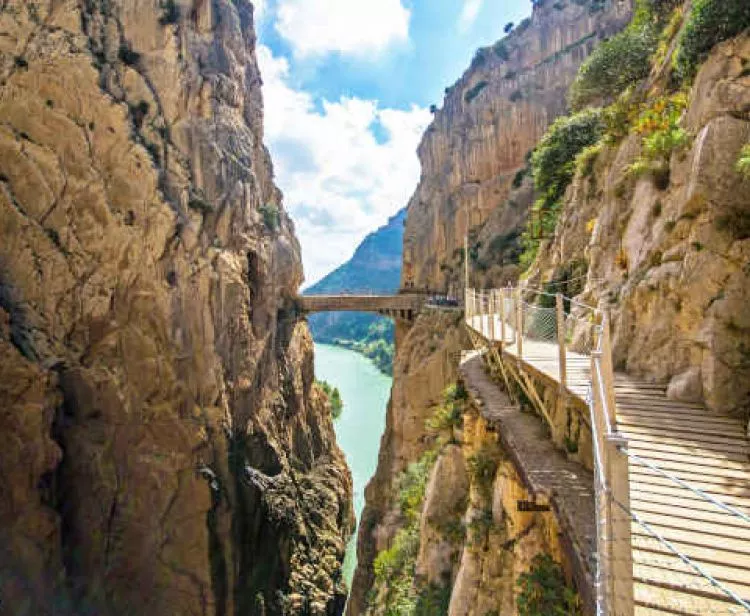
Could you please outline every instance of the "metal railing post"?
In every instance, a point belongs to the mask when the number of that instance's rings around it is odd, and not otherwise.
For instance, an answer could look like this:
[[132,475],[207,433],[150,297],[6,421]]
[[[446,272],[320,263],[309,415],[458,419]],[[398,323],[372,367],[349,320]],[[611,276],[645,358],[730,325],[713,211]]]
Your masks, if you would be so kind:
[[559,378],[561,389],[565,388],[567,383],[566,348],[566,339],[565,318],[563,296],[561,293],[556,293],[556,312],[557,334],[557,338],[559,358]]
[[520,287],[515,290],[516,298],[516,313],[515,318],[516,342],[518,358],[522,358],[523,344],[523,317],[522,310],[521,291]]

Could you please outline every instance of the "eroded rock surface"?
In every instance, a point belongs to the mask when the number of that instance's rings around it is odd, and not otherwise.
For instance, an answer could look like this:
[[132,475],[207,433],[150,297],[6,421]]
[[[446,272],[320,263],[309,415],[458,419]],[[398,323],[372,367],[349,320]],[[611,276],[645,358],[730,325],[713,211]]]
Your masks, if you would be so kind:
[[689,93],[683,124],[691,140],[688,147],[671,155],[667,185],[661,186],[650,177],[635,178],[627,171],[641,153],[640,137],[633,134],[618,145],[605,148],[589,177],[578,176],[568,190],[562,214],[554,238],[544,243],[531,273],[532,280],[554,278],[568,263],[579,262],[587,279],[582,300],[605,307],[612,314],[615,360],[620,369],[668,384],[671,398],[705,403],[711,408],[733,411],[746,419],[750,416],[750,310],[750,182],[734,169],[742,147],[750,141],[750,77],[743,68],[750,62],[750,37],[745,35],[717,46],[701,68]]
[[293,298],[302,279],[299,246],[273,180],[269,156],[263,145],[261,83],[254,53],[253,8],[247,0],[32,2],[16,0],[0,6],[0,356],[0,551],[0,610],[15,609],[14,614],[337,614],[344,608],[341,562],[351,525],[351,479],[336,443],[324,398],[313,385],[312,342],[305,326],[295,320]]

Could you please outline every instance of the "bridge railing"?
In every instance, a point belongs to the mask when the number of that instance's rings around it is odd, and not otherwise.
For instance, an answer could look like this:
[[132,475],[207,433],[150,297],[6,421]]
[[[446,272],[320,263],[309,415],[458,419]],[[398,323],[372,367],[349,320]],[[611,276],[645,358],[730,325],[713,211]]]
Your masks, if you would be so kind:
[[592,430],[597,532],[597,556],[596,589],[597,614],[625,615],[633,613],[633,579],[629,503],[630,493],[625,439],[618,433],[610,329],[607,315],[603,311],[558,294],[552,294],[529,288],[508,287],[497,289],[465,289],[465,314],[467,325],[487,340],[498,343],[520,361],[524,361],[525,349],[529,354],[528,362],[532,364],[540,349],[555,347],[551,355],[557,359],[558,381],[562,392],[568,395],[568,360],[580,362],[583,357],[589,357],[590,365],[588,404]]

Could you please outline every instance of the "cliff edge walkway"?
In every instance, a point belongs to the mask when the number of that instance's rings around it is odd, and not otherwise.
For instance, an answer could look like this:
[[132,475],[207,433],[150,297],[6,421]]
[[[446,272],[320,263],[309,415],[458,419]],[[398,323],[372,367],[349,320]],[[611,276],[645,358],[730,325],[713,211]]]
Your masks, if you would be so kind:
[[[601,311],[566,298],[533,290],[509,288],[479,291],[465,290],[465,321],[474,345],[511,392],[518,391],[532,404],[554,433],[554,419],[546,389],[556,391],[559,398],[569,398],[588,412],[581,418],[590,430],[592,443],[594,531],[589,522],[591,505],[580,508],[581,520],[569,511],[562,511],[584,543],[595,544],[593,559],[595,608],[597,614],[626,615],[691,615],[750,614],[750,446],[740,419],[666,397],[666,387],[613,370],[608,321]],[[521,425],[507,406],[507,396],[493,396],[486,379],[472,366],[462,369],[482,394],[485,414]],[[592,481],[586,472],[570,472],[571,480],[558,486],[558,509],[566,509],[586,492],[580,481]],[[540,478],[544,476],[543,461],[539,455]],[[554,472],[568,472],[559,463]]]

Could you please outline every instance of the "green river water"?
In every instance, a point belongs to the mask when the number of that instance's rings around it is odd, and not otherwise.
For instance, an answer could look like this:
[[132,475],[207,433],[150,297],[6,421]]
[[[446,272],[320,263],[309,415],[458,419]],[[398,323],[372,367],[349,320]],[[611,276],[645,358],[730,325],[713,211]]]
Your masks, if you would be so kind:
[[[382,374],[371,361],[356,352],[325,344],[315,344],[315,372],[317,378],[339,388],[343,402],[343,413],[334,423],[338,443],[344,452],[353,475],[354,491],[354,506],[358,523],[364,504],[364,488],[376,470],[380,440],[385,427],[386,408],[390,393],[392,379]],[[344,576],[350,587],[356,564],[356,532],[348,546],[344,566]]]

